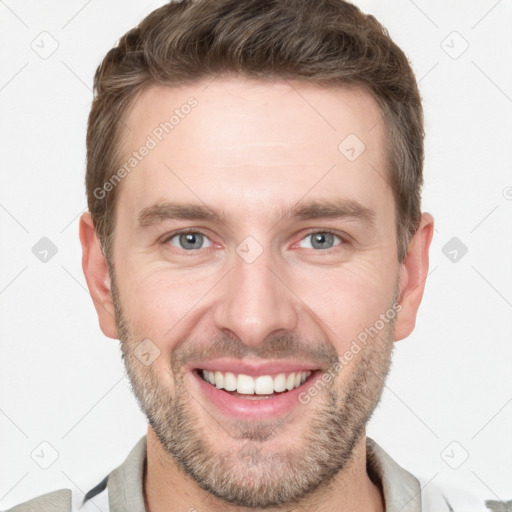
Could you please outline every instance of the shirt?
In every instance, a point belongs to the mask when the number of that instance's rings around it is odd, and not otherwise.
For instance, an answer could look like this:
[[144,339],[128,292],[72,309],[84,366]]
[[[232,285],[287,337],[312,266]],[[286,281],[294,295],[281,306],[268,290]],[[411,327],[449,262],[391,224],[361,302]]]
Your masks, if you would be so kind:
[[[385,512],[465,512],[512,511],[512,501],[506,502],[485,501],[485,505],[479,500],[459,491],[443,492],[426,480],[419,479],[398,465],[374,440],[366,438],[368,472],[378,483],[385,500]],[[123,463],[112,471],[82,497],[68,489],[62,489],[45,494],[18,505],[4,512],[99,512],[146,512],[143,493],[143,476],[146,457],[147,438],[145,434],[132,449]]]

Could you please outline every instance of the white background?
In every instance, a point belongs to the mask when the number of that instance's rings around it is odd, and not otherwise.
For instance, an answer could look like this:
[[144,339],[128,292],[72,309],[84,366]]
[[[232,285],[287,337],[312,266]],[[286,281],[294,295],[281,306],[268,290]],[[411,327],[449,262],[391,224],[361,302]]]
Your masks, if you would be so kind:
[[[146,429],[146,422],[131,393],[120,355],[119,342],[102,336],[81,268],[78,219],[86,206],[84,186],[86,121],[92,97],[92,76],[101,59],[121,35],[162,2],[132,0],[6,1],[0,1],[2,72],[0,76],[1,123],[0,200],[1,243],[0,290],[1,351],[0,356],[1,399],[0,410],[0,510],[42,493],[65,487],[78,493],[87,491],[123,460]],[[427,134],[423,209],[435,215],[436,230],[431,251],[431,270],[416,329],[409,338],[398,343],[391,376],[368,431],[404,468],[436,484],[455,483],[486,499],[512,500],[512,374],[511,370],[512,248],[512,84],[512,1],[357,0],[363,10],[374,13],[409,57],[418,79],[424,103]],[[35,257],[31,248],[44,236],[57,246],[58,253],[45,264]],[[468,253],[454,263],[441,250],[455,236],[468,248]],[[31,456],[34,450],[50,463],[53,449],[39,443],[48,442],[59,456],[46,471]],[[45,60],[32,49],[44,39],[46,51],[58,43],[56,51]]]

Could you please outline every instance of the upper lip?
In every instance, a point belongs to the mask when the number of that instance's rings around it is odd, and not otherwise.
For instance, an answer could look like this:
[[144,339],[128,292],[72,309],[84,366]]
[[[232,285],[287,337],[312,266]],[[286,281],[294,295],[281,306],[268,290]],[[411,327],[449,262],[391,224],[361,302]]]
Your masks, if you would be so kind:
[[243,360],[228,358],[222,358],[211,360],[188,365],[189,370],[193,370],[202,369],[212,371],[230,372],[236,374],[244,374],[249,376],[270,375],[275,375],[281,373],[289,373],[301,371],[312,371],[320,369],[318,364],[287,360],[266,360],[268,361]]

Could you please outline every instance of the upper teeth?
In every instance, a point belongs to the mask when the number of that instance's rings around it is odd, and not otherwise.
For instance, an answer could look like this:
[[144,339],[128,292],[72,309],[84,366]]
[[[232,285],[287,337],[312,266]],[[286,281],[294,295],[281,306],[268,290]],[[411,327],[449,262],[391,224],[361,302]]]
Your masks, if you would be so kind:
[[263,375],[256,377],[240,374],[236,375],[230,372],[210,371],[202,370],[203,377],[206,381],[220,389],[224,389],[227,391],[236,391],[241,394],[271,394],[275,392],[289,391],[302,385],[311,373],[311,371],[295,372],[287,374],[281,373],[273,377],[269,375]]

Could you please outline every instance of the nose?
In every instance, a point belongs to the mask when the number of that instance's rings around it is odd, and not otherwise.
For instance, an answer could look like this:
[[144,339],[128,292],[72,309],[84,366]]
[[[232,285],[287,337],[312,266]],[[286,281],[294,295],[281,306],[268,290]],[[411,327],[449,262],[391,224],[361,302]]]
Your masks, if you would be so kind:
[[267,249],[254,261],[250,264],[237,254],[234,255],[234,263],[232,269],[225,278],[218,303],[214,310],[214,323],[218,329],[236,336],[243,343],[248,346],[256,346],[262,343],[268,336],[276,331],[291,331],[296,328],[298,319],[298,300],[273,261]]

